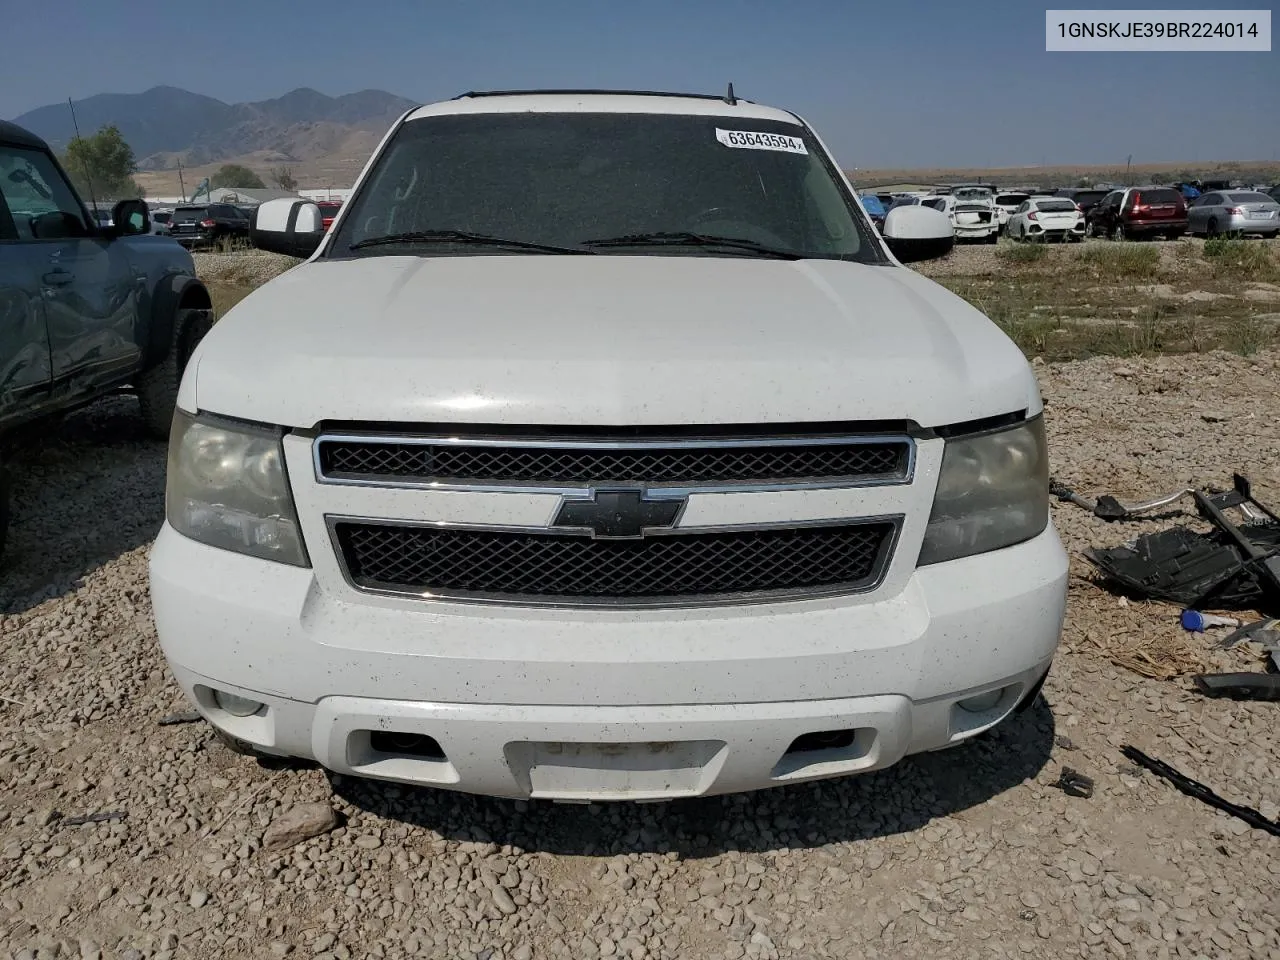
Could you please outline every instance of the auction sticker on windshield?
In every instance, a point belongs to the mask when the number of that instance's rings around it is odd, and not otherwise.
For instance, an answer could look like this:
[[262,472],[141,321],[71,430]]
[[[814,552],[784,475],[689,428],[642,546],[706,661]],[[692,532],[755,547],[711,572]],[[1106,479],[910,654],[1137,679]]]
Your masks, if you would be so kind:
[[723,145],[734,148],[769,150],[801,154],[807,154],[806,146],[799,138],[783,135],[763,132],[724,130],[716,127],[716,138]]

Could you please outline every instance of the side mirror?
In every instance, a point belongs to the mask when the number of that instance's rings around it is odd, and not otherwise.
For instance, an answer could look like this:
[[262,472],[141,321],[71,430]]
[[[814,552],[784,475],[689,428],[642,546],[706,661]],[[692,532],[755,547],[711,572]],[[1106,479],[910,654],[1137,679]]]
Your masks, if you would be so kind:
[[934,259],[948,254],[954,246],[954,229],[948,216],[941,211],[922,205],[905,205],[890,210],[885,219],[882,235],[894,256],[903,263]]
[[321,212],[316,204],[303,200],[285,198],[267,201],[258,206],[251,222],[250,237],[254,247],[273,252],[304,259],[312,255],[318,247],[325,234]]
[[121,236],[141,235],[150,233],[151,225],[149,210],[145,202],[139,199],[118,201],[112,208],[112,222],[116,233]]

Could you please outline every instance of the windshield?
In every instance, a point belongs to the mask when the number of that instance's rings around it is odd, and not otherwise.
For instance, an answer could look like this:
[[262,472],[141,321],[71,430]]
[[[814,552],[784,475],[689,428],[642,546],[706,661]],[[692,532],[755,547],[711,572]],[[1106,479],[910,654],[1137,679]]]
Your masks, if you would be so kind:
[[1009,194],[1001,194],[996,199],[997,204],[1003,206],[1018,206],[1029,198],[1029,194],[1017,193],[1011,193]]
[[1107,196],[1109,191],[1100,190],[1094,191],[1076,191],[1071,194],[1071,198],[1083,205],[1093,204],[1099,201],[1105,196]]
[[1273,202],[1271,197],[1261,193],[1255,192],[1234,192],[1227,195],[1232,203],[1268,203]]
[[952,190],[952,193],[957,201],[978,201],[990,199],[994,193],[990,190],[982,187],[963,187]]
[[1069,212],[1073,213],[1077,212],[1077,208],[1074,202],[1064,199],[1062,200],[1041,200],[1036,202],[1037,209],[1044,212]]
[[367,244],[376,238],[451,231],[575,250],[592,241],[628,238],[629,242],[588,248],[597,254],[751,255],[744,247],[731,250],[703,243],[647,243],[641,239],[656,234],[730,238],[799,256],[885,262],[869,226],[809,133],[797,124],[746,118],[655,114],[539,113],[525,112],[443,116],[410,121],[397,131],[354,198],[327,250],[330,257],[403,254],[418,242],[433,255],[528,254],[530,249],[426,239],[395,244]]
[[197,222],[208,218],[208,207],[179,207],[174,210],[172,220],[173,222],[178,223]]

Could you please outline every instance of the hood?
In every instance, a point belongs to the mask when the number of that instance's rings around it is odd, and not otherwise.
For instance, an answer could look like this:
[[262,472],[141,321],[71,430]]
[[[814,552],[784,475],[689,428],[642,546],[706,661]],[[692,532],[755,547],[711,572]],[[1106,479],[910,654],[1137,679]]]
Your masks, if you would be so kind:
[[910,419],[929,427],[1040,407],[1036,384],[1022,353],[984,316],[953,294],[907,268],[822,260],[788,261],[743,257],[511,255],[442,257],[380,256],[349,260],[316,260],[296,267],[247,297],[216,324],[197,349],[183,385],[181,403],[204,411],[293,427],[310,427],[321,421],[452,422],[564,425],[656,425]]

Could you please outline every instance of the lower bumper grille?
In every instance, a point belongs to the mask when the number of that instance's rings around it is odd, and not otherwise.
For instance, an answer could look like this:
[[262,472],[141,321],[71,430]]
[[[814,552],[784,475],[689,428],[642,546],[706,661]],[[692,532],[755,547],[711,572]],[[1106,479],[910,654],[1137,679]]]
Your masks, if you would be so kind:
[[585,605],[690,605],[719,602],[745,602],[858,592],[875,587],[887,566],[898,523],[893,519],[783,528],[709,532],[685,531],[630,540],[610,540],[552,532],[494,531],[338,520],[333,525],[334,540],[350,581],[360,589],[446,598],[532,604]]

